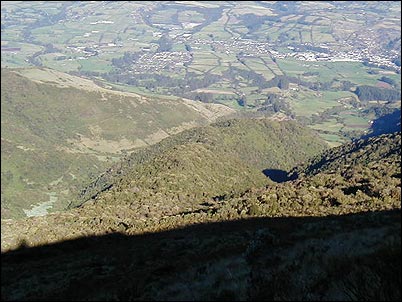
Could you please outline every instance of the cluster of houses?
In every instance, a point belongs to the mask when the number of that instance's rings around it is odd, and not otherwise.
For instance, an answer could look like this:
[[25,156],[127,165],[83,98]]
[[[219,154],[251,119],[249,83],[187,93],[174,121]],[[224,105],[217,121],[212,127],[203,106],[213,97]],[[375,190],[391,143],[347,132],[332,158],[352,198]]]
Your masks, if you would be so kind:
[[397,53],[393,54],[387,53],[383,53],[379,52],[374,54],[366,49],[361,50],[357,49],[358,50],[343,51],[345,52],[339,51],[322,52],[310,51],[293,51],[286,53],[281,53],[277,51],[273,50],[270,51],[272,55],[276,58],[287,58],[291,57],[301,61],[317,61],[338,62],[342,61],[349,62],[366,62],[372,65],[384,67],[385,66],[396,71],[400,71],[400,67],[391,61],[397,57]]
[[168,69],[173,70],[177,68],[182,68],[185,63],[191,61],[191,54],[187,52],[179,52],[175,51],[175,52],[146,53],[145,53],[137,60],[135,64],[132,65],[131,72],[155,72]]
[[231,54],[236,53],[243,52],[245,56],[250,55],[265,54],[269,53],[272,48],[272,43],[263,42],[249,39],[232,38],[227,40],[215,40],[195,39],[191,41],[191,46],[195,49],[201,46],[206,45],[210,45],[212,49],[223,52],[227,54]]

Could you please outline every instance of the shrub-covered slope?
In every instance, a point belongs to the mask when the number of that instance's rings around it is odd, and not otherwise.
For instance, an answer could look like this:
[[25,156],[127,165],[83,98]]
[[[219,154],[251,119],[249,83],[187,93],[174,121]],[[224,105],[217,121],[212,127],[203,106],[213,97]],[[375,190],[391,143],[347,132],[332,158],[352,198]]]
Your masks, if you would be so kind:
[[195,301],[244,300],[295,301],[301,299],[309,301],[396,301],[400,300],[401,270],[400,221],[400,210],[325,217],[261,218],[195,225],[169,231],[131,236],[112,234],[95,237],[88,237],[42,247],[24,248],[1,255],[2,301],[36,300],[91,301]]
[[131,210],[128,216],[141,218],[158,217],[196,210],[202,208],[209,200],[222,199],[233,192],[241,192],[250,187],[259,186],[270,183],[260,170],[250,167],[234,156],[215,149],[211,149],[200,143],[192,143],[174,147],[129,171],[109,189],[99,194],[94,201],[98,207],[106,206],[122,207],[129,206]]
[[[220,156],[199,142],[175,146],[143,162],[141,169],[127,170],[118,184],[102,193],[95,199],[69,211],[12,222],[2,222],[2,252],[21,246],[19,250],[2,253],[2,300],[15,300],[59,299],[68,300],[293,300],[327,301],[362,300],[400,300],[401,223],[400,219],[401,175],[401,133],[394,133],[358,143],[359,148],[353,143],[338,148],[331,155],[335,163],[328,169],[323,168],[312,175],[300,175],[297,180],[251,188],[244,192],[232,191],[221,198],[212,198],[200,205],[181,212],[165,211],[163,215],[149,215],[160,212],[168,198],[159,198],[156,191],[149,200],[158,200],[158,209],[139,209],[134,199],[123,200],[123,189],[132,188],[124,179],[136,180],[148,186],[170,170],[174,172],[174,177],[157,184],[165,194],[178,183],[197,176],[180,175],[181,166],[194,172],[199,166],[197,160],[222,160]],[[154,177],[141,179],[134,171],[141,171]],[[346,163],[335,160],[345,157],[356,159]],[[74,240],[40,247],[35,246],[69,240]],[[208,189],[217,190],[214,184],[209,182]],[[228,163],[237,163],[235,159],[228,159]]]
[[[142,150],[138,150],[132,154],[124,161],[111,168],[82,191],[81,198],[75,205],[96,196],[101,200],[107,199],[111,194],[115,200],[129,200],[136,202],[147,194],[159,195],[168,200],[172,198],[182,200],[174,202],[182,205],[185,198],[189,197],[194,200],[226,195],[232,192],[241,192],[250,187],[263,184],[265,179],[262,172],[265,168],[272,168],[286,170],[327,148],[325,143],[313,132],[292,121],[280,122],[264,119],[241,119],[223,121],[204,127],[187,130],[177,135],[165,139],[159,143]],[[107,193],[99,193],[103,191],[110,191]]]
[[311,176],[320,172],[339,171],[346,169],[348,167],[365,164],[379,162],[385,159],[394,160],[400,155],[401,139],[400,132],[395,132],[390,134],[386,134],[359,140],[326,150],[321,154],[316,155],[309,161],[295,168],[293,172],[296,174]]
[[[334,215],[372,211],[399,209],[401,193],[400,154],[400,133],[380,136],[379,145],[385,150],[389,149],[388,145],[396,143],[399,147],[383,155],[381,160],[374,156],[372,161],[364,161],[360,164],[346,166],[338,170],[324,171],[312,176],[302,176],[296,180],[257,187],[253,186],[243,191],[243,187],[231,190],[230,184],[215,184],[219,171],[214,174],[216,178],[210,178],[203,180],[209,188],[218,192],[224,185],[227,191],[226,195],[202,194],[190,193],[192,188],[196,193],[200,188],[194,183],[188,182],[189,187],[182,186],[180,191],[169,190],[169,186],[177,186],[174,180],[189,179],[194,180],[198,177],[189,173],[183,176],[179,172],[182,167],[195,167],[191,156],[187,157],[180,155],[181,160],[188,163],[170,167],[175,171],[173,178],[158,178],[157,165],[151,161],[123,175],[122,180],[109,190],[104,191],[95,199],[85,203],[81,207],[62,213],[27,219],[18,223],[2,221],[3,234],[2,249],[8,249],[14,247],[22,237],[16,234],[27,234],[28,244],[33,245],[93,234],[101,234],[118,231],[133,234],[171,229],[195,223],[260,217],[315,216]],[[130,178],[141,170],[154,173],[154,177]],[[251,169],[243,171],[247,177],[241,177],[252,183],[255,175]],[[365,157],[370,158],[371,149],[356,149],[351,155],[367,153]],[[178,158],[172,157],[171,163],[164,166],[160,175],[168,175],[169,168]],[[199,145],[195,146],[204,152],[199,154],[200,158],[213,155]],[[193,144],[178,148],[187,153],[192,150]],[[206,169],[218,167],[221,158],[210,165],[206,165]],[[158,157],[155,161],[177,154],[176,151],[162,157]],[[227,177],[229,178],[237,173],[233,167]],[[343,157],[342,148],[338,148],[338,157]],[[158,191],[149,186],[154,184],[162,190]],[[231,159],[232,163],[237,163],[235,159]]]

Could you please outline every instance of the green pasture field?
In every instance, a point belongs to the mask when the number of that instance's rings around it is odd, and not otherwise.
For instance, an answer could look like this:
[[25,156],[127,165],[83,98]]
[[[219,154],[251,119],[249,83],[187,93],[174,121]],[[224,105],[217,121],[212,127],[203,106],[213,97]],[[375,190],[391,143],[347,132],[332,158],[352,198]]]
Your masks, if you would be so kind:
[[257,34],[260,36],[265,38],[265,40],[268,40],[272,42],[276,42],[277,41],[280,34],[280,27],[276,25],[263,25],[260,30]]
[[117,37],[116,33],[112,32],[103,32],[102,38],[100,42],[101,43],[113,43],[114,41]]
[[319,18],[320,17],[314,16],[306,16],[304,20],[307,22],[312,23],[314,23],[315,20]]
[[217,40],[224,40],[229,39],[233,36],[227,32],[223,30],[223,23],[219,23],[212,25],[208,25],[208,26],[202,29],[203,30],[199,32],[200,34],[200,38],[205,39],[209,38],[209,35],[212,34],[214,39]]
[[336,134],[330,134],[322,133],[318,132],[318,133],[322,139],[323,139],[327,142],[330,147],[336,147],[341,145],[346,142],[346,140],[340,136]]
[[283,24],[277,32],[278,34],[285,33],[287,34],[289,42],[290,41],[299,41],[299,34],[297,29],[299,24],[291,22],[293,23],[288,23]]
[[312,43],[311,36],[311,35],[309,31],[302,31],[301,34],[303,43]]
[[379,69],[374,69],[373,67],[373,69],[378,71],[379,73],[379,77],[385,76],[392,79],[397,83],[400,85],[401,83],[401,75],[396,73],[397,72],[390,71],[386,71]]
[[218,59],[210,50],[208,51],[204,51],[194,52],[193,55],[193,61],[200,60],[207,60],[218,61]]
[[2,30],[1,33],[1,39],[2,41],[6,41],[21,42],[22,40],[22,36],[21,32],[23,29],[23,27],[21,26],[17,26],[12,28],[7,28],[6,30]]
[[275,77],[275,74],[269,69],[267,67],[260,59],[256,58],[257,59],[246,59],[245,61],[247,66],[251,69],[260,74],[264,76],[266,80],[269,80]]
[[310,33],[311,29],[311,25],[299,24],[296,21],[296,26],[292,29],[298,33],[299,31],[306,33]]
[[282,69],[281,70],[280,66],[273,62],[273,64],[268,64],[269,68],[272,70],[275,75],[284,75],[284,73]]
[[181,67],[174,72],[175,73],[160,71],[156,73],[158,74],[164,74],[172,78],[181,79],[183,79],[185,76],[187,72],[186,69],[186,67]]
[[289,95],[289,100],[291,107],[298,116],[304,116],[308,117],[315,113],[320,112],[338,105],[337,99],[351,95],[347,92],[337,92],[327,91],[315,92],[304,88],[300,88],[300,90],[296,92],[292,92],[290,96]]
[[235,62],[231,63],[231,66],[234,67],[245,70],[250,70],[249,67],[243,64],[238,61],[233,61]]
[[244,107],[239,105],[237,101],[237,99],[228,99],[230,100],[219,99],[219,103],[223,104],[231,108],[238,110],[243,110],[244,108]]
[[80,68],[80,64],[77,59],[72,60],[68,60],[56,61],[53,56],[50,56],[53,54],[45,54],[47,55],[42,55],[41,54],[40,59],[43,65],[47,67],[65,72],[76,71]]
[[366,118],[358,116],[355,114],[349,114],[351,115],[341,116],[343,118],[343,122],[345,126],[345,130],[368,129],[370,126],[369,120]]
[[219,65],[220,66],[215,66],[214,68],[210,70],[211,73],[219,75],[222,75],[225,70],[227,70],[228,66],[226,64],[225,66]]
[[279,30],[277,30],[281,32],[285,32],[289,34],[294,30],[293,29],[297,27],[298,24],[295,22],[284,22],[286,23],[281,23],[279,26]]
[[251,92],[246,98],[247,102],[248,105],[252,104],[256,105],[262,103],[261,99],[262,100],[265,101],[266,97],[265,99],[264,96],[260,94]]
[[267,70],[267,68],[261,60],[260,58],[252,57],[248,57],[244,58],[244,60],[247,66],[248,66],[252,69],[256,71]]
[[283,73],[279,66],[273,61],[271,55],[267,54],[266,54],[258,56],[265,61],[265,67],[266,65],[267,69],[272,70],[272,72],[276,75],[283,75]]
[[[9,42],[4,46],[11,47],[19,47],[22,49],[17,53],[20,53],[24,55],[31,55],[35,53],[36,52],[43,50],[44,47],[33,44],[27,43],[15,42],[11,41],[13,42]],[[8,53],[6,52],[5,52],[3,53]]]
[[272,88],[268,88],[262,89],[262,93],[267,93],[265,94],[270,93],[281,94],[282,90],[280,88],[276,87],[270,87]]
[[186,51],[185,48],[184,44],[174,44],[172,48],[172,51],[182,52]]
[[101,51],[98,55],[97,57],[93,57],[94,59],[97,58],[102,61],[105,61],[110,62],[110,66],[111,65],[111,61],[113,58],[117,58],[121,57],[121,54],[117,52],[105,52]]
[[218,58],[211,53],[209,52],[201,52],[199,53],[193,53],[193,58],[192,63],[197,64],[202,64],[217,65],[218,67]]
[[[302,61],[291,58],[287,58],[285,59],[276,59],[277,63],[285,73],[291,76],[296,76],[308,71],[319,72],[319,74],[316,79],[318,79],[322,82],[328,82],[336,79],[340,81],[350,81],[358,85],[375,85],[382,74],[369,74],[368,70],[380,70],[378,69],[365,66],[359,62],[334,62]],[[395,73],[392,77],[397,78]]]
[[128,16],[127,11],[124,11],[114,15],[117,15],[111,18],[109,16],[109,20],[115,22],[112,24],[103,24],[107,26],[108,27],[104,29],[113,33],[117,33],[118,34],[122,32],[124,28],[131,24],[131,19],[129,15]]
[[99,60],[99,58],[93,57],[89,57],[91,58],[78,60],[79,64],[82,66],[82,71],[91,71],[95,72],[106,73],[113,70],[113,67],[112,67],[110,62],[103,60]]
[[302,17],[300,15],[290,14],[288,15],[282,16],[280,19],[281,22],[295,22]]
[[344,124],[339,123],[336,119],[329,119],[324,122],[312,125],[310,127],[316,130],[319,130],[332,132],[336,133],[343,129],[344,128]]
[[247,29],[248,28],[242,25],[239,25],[235,24],[237,25],[232,25],[231,24],[230,29],[233,31],[237,33],[244,34],[248,33],[249,30]]
[[285,58],[283,59],[279,58],[275,60],[281,70],[287,75],[291,76],[295,76],[300,75],[307,71],[309,71],[312,69],[313,63],[317,63],[315,62],[299,61],[295,59],[291,58]]
[[271,9],[264,7],[261,6],[256,3],[244,1],[245,2],[241,1],[231,12],[234,14],[245,14],[250,13],[258,15],[262,15],[267,16],[274,15]]
[[126,36],[127,40],[124,40],[124,43],[129,43],[134,42],[127,39],[137,39],[136,43],[148,43],[154,40],[156,40],[155,39],[152,34],[154,30],[150,27],[148,25],[142,24],[135,24],[134,28],[130,27],[127,29],[125,33],[120,33],[118,34],[122,36],[120,37],[124,37],[125,34]]
[[230,81],[223,79],[219,81],[215,83],[214,83],[207,88],[210,89],[217,89],[225,91],[233,91],[232,85],[233,85]]
[[205,64],[203,61],[203,64],[194,64],[194,63],[190,65],[191,67],[192,68],[199,71],[204,73],[209,71],[213,69],[216,65],[217,67],[216,63],[214,64]]
[[157,12],[150,16],[152,17],[150,18],[152,23],[157,23],[171,24],[173,15],[176,14],[177,10],[175,9],[165,9],[165,10]]
[[259,30],[254,32],[255,34],[259,36],[261,40],[268,40],[268,39],[272,42],[277,41],[278,38],[280,34],[280,26],[275,23],[273,24],[262,24]]
[[237,61],[236,54],[234,53],[228,53],[228,54],[224,52],[212,52],[211,54],[215,55],[215,56],[220,58],[221,60],[222,65],[227,65],[229,63],[233,63],[231,62]]
[[247,84],[247,86],[240,88],[241,89],[238,89],[246,95],[246,97],[254,93],[254,91],[258,90],[258,87],[256,86],[248,86]]
[[[330,26],[332,21],[326,18],[324,19],[317,18],[314,22],[314,25],[323,26]],[[329,30],[328,33],[331,33]]]
[[197,68],[197,65],[196,67],[192,66],[189,66],[185,69],[189,72],[193,72],[197,74],[201,74],[200,75],[205,73],[204,71]]
[[232,35],[225,31],[224,28],[226,20],[226,15],[223,15],[219,20],[215,21],[204,27],[203,27],[201,31],[194,34],[194,38],[207,39],[208,39],[211,34],[213,35],[214,39],[222,40],[227,39],[231,39]]
[[204,15],[200,13],[195,11],[185,10],[186,11],[182,11],[178,12],[178,21],[184,23],[184,22],[195,23],[201,23],[205,20]]
[[[194,1],[182,1],[188,5],[197,7],[210,8],[215,8],[219,7],[220,4],[219,1],[210,1],[206,2]],[[179,2],[178,0],[177,2]]]
[[11,67],[9,68],[19,67],[30,66],[30,64],[24,60],[24,58],[20,56],[13,54],[3,54],[2,52],[1,57],[1,67]]
[[320,76],[321,82],[329,81],[335,78],[339,80],[346,80],[350,81],[359,85],[375,85],[379,76],[377,75],[372,75],[366,72],[370,69],[359,62],[320,62],[319,64],[315,64],[318,62],[314,62],[314,67],[318,67],[316,65],[318,65]]

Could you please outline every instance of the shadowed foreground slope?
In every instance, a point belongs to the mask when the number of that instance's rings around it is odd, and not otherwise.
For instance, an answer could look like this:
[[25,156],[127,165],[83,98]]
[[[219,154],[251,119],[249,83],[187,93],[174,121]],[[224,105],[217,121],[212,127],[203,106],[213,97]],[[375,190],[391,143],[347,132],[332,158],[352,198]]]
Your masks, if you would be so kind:
[[23,248],[2,254],[2,300],[187,300],[354,300],[369,299],[392,300],[400,298],[400,210],[322,217],[276,218],[261,218],[196,225],[164,232],[131,236],[120,234],[83,238],[41,247]]
[[[2,300],[11,300],[249,300],[400,300],[401,184],[401,134],[394,133],[337,148],[314,159],[298,179],[233,193],[217,199],[200,200],[195,196],[188,196],[196,206],[190,211],[160,215],[159,207],[150,210],[147,217],[141,217],[136,206],[145,200],[130,199],[126,202],[121,202],[119,190],[104,191],[108,198],[93,200],[69,211],[17,221],[2,221],[2,266]],[[118,184],[129,184],[134,174],[125,172]],[[191,167],[191,161],[185,164],[177,167]],[[18,240],[21,246],[16,249]]]

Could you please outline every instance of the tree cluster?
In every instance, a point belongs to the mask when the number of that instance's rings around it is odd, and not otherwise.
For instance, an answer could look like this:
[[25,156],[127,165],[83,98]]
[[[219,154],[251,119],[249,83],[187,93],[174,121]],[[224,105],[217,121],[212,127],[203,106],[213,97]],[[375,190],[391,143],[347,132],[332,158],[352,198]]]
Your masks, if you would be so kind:
[[366,85],[361,85],[363,86],[358,86],[355,91],[355,93],[359,98],[362,101],[375,101],[379,100],[386,101],[393,101],[400,100],[401,98],[401,94],[399,91],[392,89],[387,89]]

